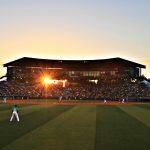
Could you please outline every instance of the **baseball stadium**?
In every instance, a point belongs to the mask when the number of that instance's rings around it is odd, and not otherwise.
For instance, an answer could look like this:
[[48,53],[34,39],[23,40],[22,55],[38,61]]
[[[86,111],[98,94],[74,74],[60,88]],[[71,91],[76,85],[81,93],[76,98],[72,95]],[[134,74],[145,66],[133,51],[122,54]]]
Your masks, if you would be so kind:
[[25,57],[9,62],[3,65],[7,70],[6,75],[1,77],[0,86],[0,150],[28,150],[32,149],[39,150],[127,150],[131,149],[136,150],[149,150],[150,148],[150,92],[150,83],[148,79],[142,75],[142,69],[146,69],[145,65],[130,61],[119,57],[115,58],[90,60],[63,60],[43,59]]

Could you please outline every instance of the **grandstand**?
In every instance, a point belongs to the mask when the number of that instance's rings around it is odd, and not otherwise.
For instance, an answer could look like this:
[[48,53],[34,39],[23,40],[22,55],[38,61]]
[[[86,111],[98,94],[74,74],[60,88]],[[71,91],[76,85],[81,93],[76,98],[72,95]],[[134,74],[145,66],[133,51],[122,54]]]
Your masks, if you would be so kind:
[[25,58],[18,59],[8,63],[4,64],[4,67],[7,67],[7,81],[0,83],[0,98],[7,97],[10,99],[29,99],[33,98],[38,99],[44,98],[55,99],[59,99],[60,97],[64,100],[101,100],[106,99],[109,101],[121,101],[123,98],[126,101],[143,101],[144,99],[149,102],[150,92],[150,88],[146,86],[141,85],[137,80],[141,75],[141,70],[147,66],[140,64],[120,58],[116,58],[97,60],[51,60],[43,59],[31,58],[23,57]]
[[103,59],[95,60],[54,60],[42,59],[23,57],[23,58],[4,64],[4,67],[7,67],[7,80],[10,81],[15,81],[25,83],[25,82],[29,83],[38,82],[39,77],[44,75],[48,75],[53,79],[55,80],[66,79],[71,82],[77,82],[93,80],[102,81],[112,82],[112,81],[128,79],[128,80],[139,77],[141,74],[141,70],[142,68],[146,68],[145,65],[140,64],[120,58]]

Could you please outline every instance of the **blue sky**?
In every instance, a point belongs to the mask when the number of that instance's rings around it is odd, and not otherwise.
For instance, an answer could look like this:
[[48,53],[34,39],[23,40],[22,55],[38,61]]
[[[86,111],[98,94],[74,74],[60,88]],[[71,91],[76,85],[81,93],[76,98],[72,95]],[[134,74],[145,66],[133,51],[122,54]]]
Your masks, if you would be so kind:
[[150,27],[150,0],[0,0],[0,51],[1,55],[0,62],[2,64],[24,56],[53,59],[96,59],[117,57],[121,57],[133,61],[146,64],[148,67],[146,74],[150,74],[149,66],[150,62]]

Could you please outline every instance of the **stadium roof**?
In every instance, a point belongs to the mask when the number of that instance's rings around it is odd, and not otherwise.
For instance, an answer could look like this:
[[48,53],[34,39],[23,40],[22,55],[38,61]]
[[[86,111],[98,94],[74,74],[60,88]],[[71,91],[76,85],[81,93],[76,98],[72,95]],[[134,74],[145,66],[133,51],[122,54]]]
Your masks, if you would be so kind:
[[13,67],[17,66],[28,67],[49,67],[47,66],[56,67],[62,67],[67,65],[68,66],[77,65],[85,66],[96,65],[94,64],[100,65],[104,65],[112,63],[119,64],[123,64],[127,66],[143,68],[146,68],[146,66],[141,64],[137,63],[127,60],[117,57],[116,58],[104,59],[88,60],[63,60],[47,59],[42,59],[26,57],[25,57],[18,59],[7,63],[2,66],[7,67]]

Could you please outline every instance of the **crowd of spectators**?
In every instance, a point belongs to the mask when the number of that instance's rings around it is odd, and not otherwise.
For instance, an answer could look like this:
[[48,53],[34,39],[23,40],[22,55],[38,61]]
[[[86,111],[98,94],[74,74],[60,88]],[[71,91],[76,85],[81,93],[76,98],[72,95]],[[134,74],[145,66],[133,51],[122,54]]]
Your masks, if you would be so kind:
[[64,87],[62,85],[58,84],[51,84],[45,87],[44,85],[38,84],[32,85],[22,84],[10,83],[6,81],[1,83],[0,84],[0,97],[13,97],[15,100],[15,97],[21,97],[22,99],[33,98],[54,98],[59,99],[61,96],[61,99],[68,100],[74,100],[89,99],[100,100],[105,99],[114,101],[115,100],[119,100],[126,99],[126,102],[129,98],[134,97],[138,98],[143,97],[150,97],[150,88],[146,86],[144,86],[136,82],[135,83],[131,82],[127,82],[115,84],[104,84],[106,83],[98,84],[91,83],[87,84],[87,83],[80,85],[82,84],[69,84]]

